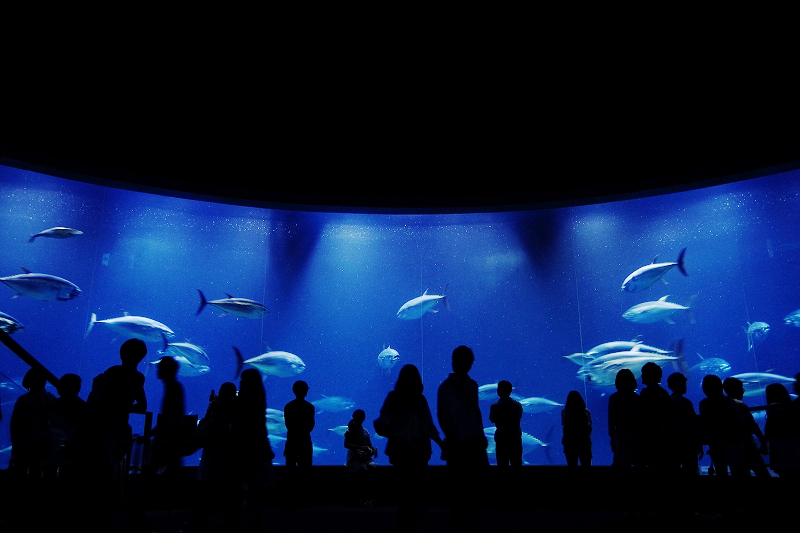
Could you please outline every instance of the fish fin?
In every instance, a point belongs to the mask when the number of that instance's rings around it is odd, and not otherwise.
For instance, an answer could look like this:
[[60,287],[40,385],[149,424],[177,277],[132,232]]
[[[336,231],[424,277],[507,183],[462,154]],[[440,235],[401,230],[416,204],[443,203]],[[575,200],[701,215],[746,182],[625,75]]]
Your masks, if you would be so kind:
[[238,378],[241,373],[242,368],[243,364],[243,359],[241,353],[237,347],[233,346],[232,348],[233,348],[237,361],[237,367],[234,379]]
[[18,298],[22,295],[19,293],[14,294],[11,298],[14,299]]
[[166,352],[168,347],[168,343],[166,335],[162,332],[160,332],[163,342],[163,346],[162,353],[164,353]]
[[688,274],[685,269],[684,264],[684,258],[686,250],[686,248],[683,248],[680,253],[677,261],[677,265],[679,269],[684,276],[688,276]]
[[203,293],[200,289],[195,289],[198,291],[200,298],[200,304],[198,309],[195,314],[196,316],[200,314],[203,309],[207,304],[207,301]]
[[697,356],[702,360],[700,361],[705,360],[702,356],[701,354],[697,353]]
[[22,269],[25,274],[28,274],[33,273],[25,267],[23,266],[19,267]]
[[31,238],[30,236],[28,243],[30,243],[34,242],[35,238],[39,236],[38,234],[31,234]]
[[427,295],[428,289],[426,289],[423,294],[423,296]]
[[664,319],[667,323],[671,324],[675,324],[675,321],[670,318],[672,317],[665,317]]
[[226,296],[230,299],[232,299],[235,297],[231,295],[232,294],[226,293],[225,292]]
[[670,296],[668,295],[664,295],[666,296],[660,297],[658,301],[666,302],[668,297]]
[[664,285],[668,285],[668,282],[662,277],[660,278],[659,278]]
[[655,264],[659,261],[658,260],[659,255],[656,255],[653,260],[651,264]]
[[439,310],[433,309],[429,311],[433,313],[438,313],[438,311]]
[[444,302],[445,307],[448,311],[452,310],[450,309],[449,300],[448,298],[445,294],[442,299],[443,303]]
[[89,325],[85,333],[84,338],[88,336],[92,329],[97,319],[96,313],[92,313],[90,319]]

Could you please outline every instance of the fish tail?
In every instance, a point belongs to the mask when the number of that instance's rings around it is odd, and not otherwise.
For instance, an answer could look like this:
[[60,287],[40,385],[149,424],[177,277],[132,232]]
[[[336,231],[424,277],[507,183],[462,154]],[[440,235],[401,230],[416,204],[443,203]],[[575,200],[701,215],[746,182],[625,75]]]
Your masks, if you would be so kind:
[[688,276],[684,266],[684,258],[686,250],[686,248],[683,248],[680,253],[677,261],[677,265],[679,269],[684,276]]
[[200,298],[200,304],[198,309],[196,312],[196,316],[200,314],[205,306],[207,305],[207,301],[203,293],[200,289],[195,289],[198,291]]
[[233,346],[233,348],[237,361],[237,367],[234,379],[238,378],[241,373],[243,364],[243,359],[241,353],[237,347]]
[[88,337],[95,323],[97,318],[95,313],[92,313],[90,319],[89,325],[84,336],[84,338]]
[[691,324],[696,324],[696,318],[694,312],[694,305],[697,298],[696,294],[690,297],[689,301],[686,306],[688,308],[687,313],[689,320]]
[[443,296],[442,300],[446,309],[450,311],[449,299],[448,299],[447,295],[447,291],[449,287],[449,283],[447,283],[443,291]]
[[30,236],[28,243],[32,243],[38,235],[39,234],[31,234],[31,238]]

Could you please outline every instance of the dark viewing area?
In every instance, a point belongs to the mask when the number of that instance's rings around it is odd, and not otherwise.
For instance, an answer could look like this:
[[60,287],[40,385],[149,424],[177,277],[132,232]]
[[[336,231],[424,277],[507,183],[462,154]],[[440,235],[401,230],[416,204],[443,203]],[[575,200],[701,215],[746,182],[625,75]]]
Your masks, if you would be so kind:
[[70,530],[107,532],[150,531],[390,532],[637,531],[791,529],[797,522],[793,506],[800,474],[800,150],[789,145],[676,152],[677,146],[653,146],[626,159],[597,148],[569,169],[555,155],[534,175],[509,168],[493,179],[489,156],[457,175],[417,173],[423,160],[405,160],[378,176],[377,153],[336,177],[286,163],[280,179],[259,173],[261,158],[225,152],[203,158],[200,146],[139,153],[134,146],[18,142],[0,144],[0,426],[0,532]]

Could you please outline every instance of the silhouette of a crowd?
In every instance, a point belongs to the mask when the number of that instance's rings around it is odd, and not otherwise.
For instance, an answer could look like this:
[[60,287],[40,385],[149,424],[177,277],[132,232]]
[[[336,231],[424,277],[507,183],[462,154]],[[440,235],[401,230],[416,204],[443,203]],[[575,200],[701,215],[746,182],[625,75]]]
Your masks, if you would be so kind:
[[[766,386],[766,423],[763,433],[743,400],[745,390],[740,380],[707,375],[701,383],[705,396],[696,409],[686,395],[687,378],[677,371],[666,378],[671,394],[661,386],[662,368],[649,362],[641,368],[641,391],[634,372],[625,368],[616,373],[615,391],[608,399],[608,429],[614,469],[619,472],[645,471],[684,480],[699,475],[698,461],[707,453],[711,461],[709,475],[740,477],[771,477],[771,472],[793,479],[800,473],[800,399],[793,400],[783,384]],[[435,441],[447,466],[451,525],[457,531],[479,528],[481,503],[475,486],[489,464],[489,438],[493,439],[498,466],[515,473],[523,463],[522,405],[512,397],[513,384],[504,380],[497,384],[498,400],[490,406],[489,419],[496,427],[492,435],[483,428],[477,383],[468,375],[476,359],[471,349],[461,345],[452,352],[452,371],[436,390],[436,419],[444,437],[437,430],[417,366],[403,365],[372,426],[377,434],[388,438],[384,452],[393,468],[397,499],[397,524],[400,530],[413,530],[416,516],[426,511],[428,465]],[[58,399],[45,390],[45,372],[34,367],[27,373],[22,383],[27,392],[15,402],[10,423],[12,450],[9,468],[21,479],[42,477],[55,472],[75,488],[93,493],[97,512],[128,472],[134,437],[128,415],[147,411],[143,374],[136,369],[148,351],[142,341],[132,338],[120,346],[120,362],[94,378],[86,402],[80,398],[81,377],[67,373],[58,381]],[[200,419],[186,415],[183,388],[178,379],[179,362],[164,356],[158,364],[158,376],[165,388],[157,425],[137,442],[152,443],[146,475],[167,478],[180,470],[183,457],[202,449],[197,476],[201,497],[194,515],[194,525],[202,524],[210,512],[220,512],[234,522],[236,510],[247,502],[256,524],[263,522],[267,489],[277,483],[266,422],[266,392],[258,369],[243,370],[239,386],[227,381],[211,394],[205,415]],[[287,433],[283,452],[292,502],[301,502],[313,457],[314,406],[305,399],[310,387],[302,380],[291,386],[296,397],[283,408]],[[344,434],[343,446],[347,451],[346,469],[351,478],[355,502],[368,506],[373,504],[376,449],[365,426],[366,412],[356,408]],[[580,392],[573,390],[568,393],[561,415],[563,452],[569,468],[581,466],[580,473],[592,465],[592,417]]]

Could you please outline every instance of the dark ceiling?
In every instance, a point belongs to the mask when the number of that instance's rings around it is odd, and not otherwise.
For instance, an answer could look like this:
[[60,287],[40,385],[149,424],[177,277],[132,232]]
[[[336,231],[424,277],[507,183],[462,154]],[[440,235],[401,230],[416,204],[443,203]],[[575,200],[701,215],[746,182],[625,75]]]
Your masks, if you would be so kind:
[[333,127],[312,131],[296,128],[260,130],[254,123],[243,130],[224,124],[152,125],[148,128],[116,126],[79,131],[54,129],[0,139],[0,162],[106,184],[244,204],[329,209],[439,211],[479,210],[578,204],[707,185],[762,174],[765,170],[795,168],[800,160],[800,145],[780,131],[752,122],[705,120],[649,115],[650,120],[635,118],[630,112],[613,121],[579,123],[569,116],[562,123],[553,117],[529,125],[500,122],[453,123],[444,128],[418,126],[388,133],[386,127],[369,132]]

